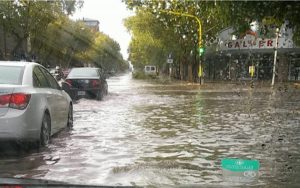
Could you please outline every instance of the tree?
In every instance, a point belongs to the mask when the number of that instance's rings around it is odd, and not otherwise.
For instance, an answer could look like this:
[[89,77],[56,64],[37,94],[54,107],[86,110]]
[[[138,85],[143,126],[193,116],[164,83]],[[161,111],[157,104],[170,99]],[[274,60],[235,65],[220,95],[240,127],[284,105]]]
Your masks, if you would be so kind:
[[59,64],[66,67],[69,67],[73,65],[72,63],[78,63],[82,61],[80,54],[84,53],[92,44],[93,38],[94,36],[91,30],[87,27],[81,22],[77,21],[77,22],[70,20],[68,17],[64,16],[52,23],[50,23],[46,31],[38,34],[32,38],[32,42],[33,46],[32,53],[37,54],[39,61],[43,62],[43,64],[51,65],[52,64]]
[[[0,1],[0,9],[3,17],[0,21],[0,28],[11,36],[14,40],[9,40],[10,46],[13,45],[10,57],[2,57],[5,59],[20,59],[20,54],[24,55],[27,59],[33,54],[36,58],[35,60],[46,66],[52,66],[59,65],[63,67],[82,66],[85,64],[91,64],[102,67],[108,70],[112,69],[117,70],[121,69],[124,70],[127,65],[120,52],[120,47],[118,43],[103,33],[94,31],[88,27],[81,21],[72,21],[69,17],[78,7],[82,6],[83,1],[79,0],[42,1],[18,0],[13,1]],[[19,56],[13,58],[13,53]]]
[[[282,25],[287,18],[290,22],[290,24],[294,29],[294,41],[299,44],[300,29],[299,14],[299,9],[300,3],[296,1],[283,2],[277,1],[200,1],[178,0],[173,0],[161,1],[157,0],[149,1],[123,0],[131,10],[135,10],[137,14],[136,23],[142,12],[150,12],[155,20],[144,20],[149,22],[149,25],[155,24],[162,26],[158,33],[160,34],[156,40],[163,41],[167,37],[164,32],[166,29],[174,32],[167,33],[178,43],[177,50],[172,49],[177,57],[182,57],[180,61],[183,62],[188,62],[188,65],[194,67],[194,73],[196,72],[198,59],[196,51],[197,51],[198,45],[197,23],[192,19],[181,16],[174,15],[166,13],[166,11],[170,11],[189,14],[198,17],[202,22],[202,26],[203,30],[202,35],[202,43],[204,47],[208,47],[213,44],[219,31],[230,26],[234,27],[238,36],[243,32],[250,28],[250,24],[254,21],[258,21],[269,27],[278,27]],[[131,47],[130,56],[136,59],[150,59],[138,50],[133,51],[133,46],[137,46],[136,44],[142,41],[135,39],[136,33],[133,32],[133,39]],[[170,41],[167,43],[161,42],[162,47],[161,50],[165,49],[169,49]],[[151,27],[147,27],[147,28],[151,34]],[[128,28],[133,31],[136,28],[132,28]],[[157,47],[148,46],[153,49]],[[193,57],[189,58],[191,53]]]
[[118,43],[112,39],[107,35],[101,32],[96,32],[95,35],[93,43],[90,48],[89,48],[85,54],[85,59],[89,60],[89,61],[97,66],[101,67],[105,70],[108,71],[115,70],[124,70],[125,66],[126,68],[127,66],[120,52],[120,47]]
[[[215,23],[223,19],[220,12],[221,6],[216,6],[214,10],[210,7],[214,6],[213,2],[187,1],[175,1],[125,1],[129,8],[135,9],[137,13],[136,19],[137,25],[140,25],[137,20],[142,19],[140,12],[149,12],[153,18],[152,20],[145,20],[150,27],[142,27],[148,30],[153,36],[155,38],[161,42],[161,46],[157,46],[157,51],[163,51],[164,60],[162,64],[166,62],[166,59],[169,53],[172,53],[175,60],[175,68],[177,66],[182,78],[184,73],[183,69],[187,66],[189,67],[189,74],[186,76],[191,80],[196,76],[196,72],[192,70],[193,66],[196,71],[199,59],[198,54],[198,44],[199,40],[198,29],[198,24],[195,19],[188,17],[175,15],[166,13],[166,11],[171,11],[181,13],[187,13],[199,17],[202,21],[202,28],[209,28],[202,35],[204,45],[209,45],[215,38],[215,34],[217,30],[224,26],[225,22],[221,22],[222,24]],[[130,56],[138,56],[150,59],[139,52],[134,52],[131,50]],[[154,33],[151,29],[154,25],[158,25],[157,29]],[[133,41],[137,33],[133,33]],[[134,43],[142,43],[138,40]],[[127,27],[133,30],[136,28]],[[201,19],[207,17],[210,19]],[[133,46],[134,41],[132,43]]]
[[[287,20],[289,21],[290,25],[294,30],[294,42],[299,45],[300,43],[300,10],[300,2],[296,1],[242,1],[238,2],[232,1],[234,2],[227,2],[232,11],[227,13],[226,17],[231,25],[235,28],[238,34],[250,28],[251,22],[256,21],[260,22],[262,27],[266,27],[276,29],[274,28],[279,27]],[[265,31],[262,35],[268,33]]]
[[130,54],[129,60],[138,68],[142,69],[146,64],[150,64],[160,66],[166,59],[162,56],[164,56],[164,51],[162,42],[162,38],[158,36],[161,32],[161,27],[164,27],[160,23],[156,22],[156,18],[152,14],[148,12],[140,12],[135,16],[131,17],[125,20],[125,25],[131,32],[133,36],[133,39],[131,43],[129,48]]
[[75,3],[78,2],[73,0],[71,1],[64,0],[58,1],[42,1],[20,0],[16,0],[14,1],[0,1],[0,11],[5,19],[1,19],[2,24],[0,25],[4,26],[6,32],[10,33],[13,37],[15,41],[15,45],[11,51],[11,55],[13,54],[18,55],[23,54],[28,56],[32,47],[30,43],[30,38],[34,37],[40,33],[45,32],[49,24],[58,19],[66,13],[71,14],[75,7],[81,3]]

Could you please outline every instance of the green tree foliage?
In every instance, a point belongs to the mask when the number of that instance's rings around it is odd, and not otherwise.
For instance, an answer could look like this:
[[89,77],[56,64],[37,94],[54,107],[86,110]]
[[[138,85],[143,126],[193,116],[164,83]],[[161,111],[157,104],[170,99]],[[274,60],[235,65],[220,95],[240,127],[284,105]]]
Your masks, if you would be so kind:
[[93,39],[93,35],[92,31],[88,28],[81,22],[77,21],[77,22],[71,20],[66,17],[61,17],[61,18],[49,24],[47,28],[44,32],[38,34],[31,38],[32,49],[31,54],[39,54],[39,61],[43,62],[43,64],[58,64],[66,66],[72,66],[71,62],[76,63],[75,64],[82,60],[82,59],[75,58],[89,48],[91,44]]
[[257,21],[261,23],[263,27],[274,28],[279,27],[287,20],[290,22],[289,26],[294,29],[294,42],[299,45],[300,45],[300,1],[242,1],[238,2],[232,1],[234,2],[227,2],[231,10],[226,16],[230,24],[236,28],[237,32],[242,32],[249,28],[252,21]]
[[116,71],[117,70],[124,70],[128,67],[128,63],[125,62],[120,52],[120,47],[118,43],[112,39],[107,35],[101,32],[97,32],[95,36],[92,44],[90,48],[83,54],[81,54],[85,57],[82,59],[87,59],[91,62],[95,64],[95,65],[103,68],[103,69],[111,71],[112,70]]
[[[199,28],[197,20],[193,18],[184,16],[180,16],[166,13],[168,10],[181,13],[186,13],[200,18],[202,22],[202,28],[209,28],[202,33],[202,44],[207,45],[215,39],[215,33],[227,24],[221,15],[221,5],[216,6],[211,2],[189,1],[131,1],[126,1],[128,8],[135,9],[138,14],[126,21],[126,27],[132,32],[133,38],[130,47],[130,59],[134,64],[138,63],[141,68],[145,64],[152,63],[153,59],[160,59],[155,61],[162,67],[165,63],[169,53],[173,54],[173,58],[176,66],[181,63],[187,64],[188,63],[193,64],[197,63],[198,53],[199,34],[198,29]],[[151,41],[157,41],[157,45],[152,45]],[[148,54],[153,51],[160,52],[157,54]],[[144,50],[145,46],[148,46],[147,50]],[[208,18],[209,19],[201,19],[203,17]],[[210,8],[214,5],[215,9]]]
[[26,49],[27,45],[26,44],[28,38],[33,37],[37,34],[45,31],[50,23],[62,16],[64,11],[63,6],[63,1],[41,1],[19,0],[13,1],[0,1],[0,12],[2,13],[2,17],[1,21],[6,31],[12,35],[17,42],[11,53],[25,53],[30,49]]
[[160,37],[162,24],[156,21],[156,19],[151,13],[147,12],[143,12],[139,11],[136,16],[130,17],[125,22],[125,26],[132,32],[133,38],[129,48],[130,54],[129,59],[136,68],[142,69],[146,64],[159,65],[163,62],[165,62],[163,44],[162,38]]
[[[195,19],[189,17],[174,15],[165,11],[170,11],[189,14],[198,17],[202,23],[202,46],[207,47],[213,44],[219,31],[230,26],[235,27],[237,36],[238,35],[250,28],[250,24],[255,20],[263,24],[262,27],[268,28],[272,28],[281,26],[285,20],[289,20],[290,26],[294,28],[294,41],[300,45],[299,35],[300,37],[300,10],[300,3],[296,1],[201,1],[179,0],[168,0],[164,1],[156,0],[147,1],[137,0],[123,0],[129,8],[136,11],[136,16],[130,19],[126,25],[133,35],[133,39],[130,46],[130,54],[131,60],[142,65],[151,61],[151,57],[146,51],[159,50],[156,48],[161,48],[162,53],[167,53],[166,49],[172,52],[178,61],[185,62],[192,64],[197,63],[197,51],[199,38],[198,33],[198,24]],[[161,45],[150,45],[151,40],[143,40],[146,36],[149,32],[153,38]],[[157,37],[154,35],[153,28],[159,26],[155,33],[160,33]],[[146,31],[140,33],[138,26],[144,22],[140,27]],[[142,46],[146,46],[153,49],[142,50]],[[148,13],[146,16],[153,19],[147,19],[141,15]],[[169,46],[177,46],[175,49]],[[138,25],[135,27],[132,25]],[[174,40],[169,40],[171,38]]]
[[93,64],[97,66],[101,66],[108,70],[123,70],[128,68],[128,63],[125,62],[120,52],[120,47],[118,43],[103,33],[94,31],[88,27],[81,21],[72,21],[69,17],[76,9],[82,6],[83,1],[79,0],[36,1],[26,0],[16,0],[14,1],[0,1],[0,10],[1,14],[0,21],[0,29],[12,39],[8,40],[13,47],[9,54],[5,54],[2,58],[7,60],[20,59],[20,57],[14,57],[14,54],[24,54],[28,57],[35,56],[37,61],[46,66],[51,66],[60,65],[64,67],[77,66],[81,66],[84,64]]

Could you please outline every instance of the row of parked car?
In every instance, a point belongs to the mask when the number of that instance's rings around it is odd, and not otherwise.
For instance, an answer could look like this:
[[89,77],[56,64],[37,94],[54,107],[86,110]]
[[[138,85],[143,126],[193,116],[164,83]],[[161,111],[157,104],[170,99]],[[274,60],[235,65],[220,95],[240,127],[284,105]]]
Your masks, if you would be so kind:
[[94,98],[100,101],[108,92],[106,79],[99,68],[73,68],[68,75],[66,79],[57,81],[46,68],[39,64],[31,62],[10,62],[0,61],[0,141],[18,141],[22,143],[26,142],[35,143],[39,146],[47,146],[52,135],[67,127],[71,128],[73,125],[73,101],[83,97]]

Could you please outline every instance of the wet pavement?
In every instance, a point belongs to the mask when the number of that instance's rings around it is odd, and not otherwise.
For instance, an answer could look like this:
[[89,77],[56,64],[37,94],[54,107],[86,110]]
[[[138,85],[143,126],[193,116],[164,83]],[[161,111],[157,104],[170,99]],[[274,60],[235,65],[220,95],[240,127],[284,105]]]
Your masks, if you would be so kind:
[[223,181],[220,162],[224,158],[256,159],[260,161],[260,166],[258,181],[249,185],[265,185],[271,187],[293,185],[300,185],[300,91],[291,87],[283,89],[275,89],[275,93],[268,89],[245,87],[245,84],[223,86],[222,89],[210,88],[199,88],[199,86],[178,82],[171,84],[162,84],[144,81],[132,80],[130,74],[119,76],[108,79],[109,95],[102,101],[82,99],[74,105],[74,128],[70,130],[64,130],[53,138],[50,146],[39,151],[20,152],[15,155],[1,149],[0,162],[0,177],[17,177],[55,180],[81,184],[114,185],[151,185],[159,187],[163,185],[232,185],[232,182]]

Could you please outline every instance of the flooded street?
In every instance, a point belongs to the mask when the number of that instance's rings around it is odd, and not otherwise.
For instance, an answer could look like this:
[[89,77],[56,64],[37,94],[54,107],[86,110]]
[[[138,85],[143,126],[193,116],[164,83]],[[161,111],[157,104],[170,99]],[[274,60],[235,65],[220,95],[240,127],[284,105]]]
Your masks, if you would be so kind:
[[293,88],[278,88],[274,94],[268,89],[235,85],[224,86],[220,89],[208,88],[200,88],[196,85],[189,85],[185,83],[162,84],[143,81],[132,80],[130,73],[108,79],[109,95],[102,101],[83,99],[74,104],[74,130],[64,130],[53,138],[50,146],[39,151],[32,151],[18,155],[0,156],[0,177],[17,177],[56,180],[72,183],[106,185],[152,185],[156,186],[169,185],[231,185],[231,182],[223,181],[221,169],[221,159],[226,158],[257,159],[260,163],[259,178],[255,185],[268,185],[272,187],[283,185],[300,185],[300,91]]

